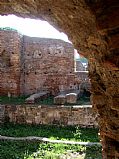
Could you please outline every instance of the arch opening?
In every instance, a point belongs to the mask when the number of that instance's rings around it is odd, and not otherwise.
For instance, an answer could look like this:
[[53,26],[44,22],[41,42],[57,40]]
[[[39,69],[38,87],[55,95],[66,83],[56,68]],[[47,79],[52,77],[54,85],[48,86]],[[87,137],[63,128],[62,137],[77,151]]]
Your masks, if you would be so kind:
[[[28,19],[23,19],[12,15],[8,16],[0,17],[1,21],[3,21],[3,24],[1,24],[0,32],[2,41],[1,42],[1,49],[6,49],[7,45],[7,51],[9,55],[9,59],[11,64],[7,73],[2,71],[3,78],[1,80],[1,95],[6,94],[6,95],[11,94],[11,96],[19,95],[19,96],[23,95],[28,96],[26,95],[37,94],[43,91],[48,91],[51,95],[55,96],[61,93],[69,93],[79,91],[78,95],[80,98],[86,96],[88,93],[89,98],[89,91],[87,85],[88,84],[90,85],[88,76],[88,72],[86,71],[87,65],[87,60],[81,57],[79,61],[75,61],[79,55],[76,51],[74,53],[74,47],[65,35],[61,33],[61,34],[50,26],[48,23],[40,21],[35,21]],[[81,67],[77,66],[78,70],[74,71],[74,63],[76,62],[80,62]],[[14,72],[12,68],[20,70],[18,72]],[[8,77],[4,82],[4,76]],[[81,90],[81,92],[79,88],[83,83]],[[9,80],[12,83],[9,86]],[[48,28],[49,34],[46,33]],[[12,43],[16,41],[15,45]],[[36,28],[35,25],[39,25]],[[13,76],[15,77],[13,81]],[[18,75],[16,76],[14,74]],[[55,37],[54,35],[55,32]],[[17,57],[17,62],[16,60]]]
[[[83,1],[85,0],[77,1],[70,0],[68,4],[66,1],[57,2],[53,3],[53,1],[49,0],[47,5],[46,3],[40,0],[37,4],[35,0],[31,3],[28,1],[26,1],[25,5],[19,1],[12,4],[10,7],[5,0],[2,4],[2,8],[0,14],[5,14],[14,13],[20,16],[27,17],[34,17],[43,19],[48,21],[55,26],[55,27],[65,31],[77,50],[81,49],[81,51],[85,57],[87,57],[89,61],[89,75],[91,80],[92,86],[92,94],[93,106],[95,110],[99,113],[100,117],[100,132],[102,140],[103,150],[103,158],[118,158],[119,152],[117,149],[117,144],[119,140],[119,129],[115,130],[111,125],[115,125],[118,129],[118,117],[114,117],[114,109],[118,113],[119,109],[118,107],[119,99],[119,90],[117,84],[119,83],[118,55],[119,46],[118,41],[118,29],[119,25],[118,21],[119,13],[119,5],[118,1],[114,1],[110,0],[106,1]],[[109,144],[113,152],[107,151]],[[113,140],[117,141],[111,144]]]

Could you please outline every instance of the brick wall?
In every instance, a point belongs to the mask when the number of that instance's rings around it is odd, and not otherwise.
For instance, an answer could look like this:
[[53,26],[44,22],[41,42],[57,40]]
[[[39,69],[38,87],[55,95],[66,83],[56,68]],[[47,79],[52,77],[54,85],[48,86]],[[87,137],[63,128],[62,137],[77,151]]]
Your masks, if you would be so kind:
[[[31,94],[35,92],[39,92],[41,90],[47,89],[51,91],[51,92],[55,94],[59,91],[60,87],[64,86],[65,84],[65,89],[69,89],[67,88],[71,85],[67,83],[67,79],[69,75],[73,73],[74,69],[74,49],[72,45],[61,40],[40,38],[36,38],[24,36],[23,38],[24,52],[24,90],[25,94]],[[72,80],[71,84],[75,82],[73,81]]]
[[62,106],[64,107],[58,106],[47,106],[23,105],[15,105],[17,106],[6,105],[5,108],[5,120],[9,121],[10,122],[18,123],[33,124],[48,124],[67,125],[76,125],[89,127],[92,126],[97,127],[97,115],[93,113],[92,108],[89,104],[89,106],[72,106],[74,107],[68,106]]
[[20,35],[17,31],[7,30],[0,30],[0,85],[0,95],[8,95],[9,92],[11,95],[30,94],[35,93],[45,89],[46,90],[50,90],[52,94],[57,94],[57,91],[61,90],[59,89],[63,87],[67,89],[71,87],[71,86],[74,82],[74,78],[71,78],[71,82],[67,82],[71,74],[71,77],[74,70],[74,50],[73,46],[69,43],[65,42],[61,40],[52,39],[38,38],[29,37]]
[[52,95],[56,95],[63,90],[78,89],[80,83],[82,79],[83,81],[84,75],[87,79],[87,74],[79,74],[74,72],[74,49],[72,44],[57,39],[53,39],[41,38],[31,37],[20,35],[17,31],[7,30],[0,30],[0,86],[0,95],[8,95],[9,93],[12,95],[19,95],[23,94],[27,95],[39,92],[43,90],[47,90],[51,92]]
[[19,34],[15,31],[6,31],[0,30],[0,95],[7,95],[8,93],[8,92],[13,95],[19,95],[20,93],[20,61],[21,43],[21,35]]

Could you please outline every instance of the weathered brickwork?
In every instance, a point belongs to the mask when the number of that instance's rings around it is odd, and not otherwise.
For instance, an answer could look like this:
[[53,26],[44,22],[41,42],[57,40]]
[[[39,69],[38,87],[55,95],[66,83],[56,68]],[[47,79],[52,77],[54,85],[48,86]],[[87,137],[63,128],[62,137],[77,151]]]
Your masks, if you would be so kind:
[[[49,91],[53,95],[57,95],[59,92],[67,90],[78,89],[81,82],[87,79],[87,73],[83,72],[79,73],[74,71],[74,49],[72,44],[65,42],[61,40],[53,39],[31,37],[20,35],[17,31],[5,30],[1,30],[0,33],[1,37],[0,42],[0,79],[0,95],[9,95],[7,94],[16,95],[20,95],[22,94],[27,95],[40,92],[41,91]],[[81,66],[80,71],[84,67],[80,63]]]
[[21,48],[20,41],[21,43],[21,38],[20,34],[19,34],[15,31],[6,31],[0,30],[0,95],[2,95],[10,93],[13,95],[19,95],[20,93],[20,54]]
[[24,52],[23,57],[24,57],[23,61],[24,67],[23,65],[24,71],[23,69],[24,77],[24,90],[25,94],[29,94],[36,93],[43,90],[47,90],[51,91],[52,94],[56,94],[60,91],[61,87],[66,88],[64,89],[69,89],[70,85],[75,83],[74,82],[74,77],[70,79],[70,82],[68,82],[69,77],[72,77],[72,73],[74,72],[74,49],[70,43],[67,43],[61,40],[51,39],[33,38],[25,36],[23,38]]
[[48,124],[67,125],[76,125],[88,127],[96,127],[98,126],[97,121],[97,117],[96,113],[94,116],[92,109],[93,108],[89,105],[90,106],[72,106],[74,107],[68,106],[63,107],[59,106],[45,106],[23,105],[24,106],[18,105],[14,106],[6,105],[5,108],[5,120],[16,123],[36,124]]
[[57,94],[61,89],[65,90],[74,88],[75,75],[73,74],[74,70],[74,50],[73,46],[69,43],[65,42],[61,40],[54,39],[38,38],[34,38],[21,35],[16,31],[6,30],[1,30],[0,33],[1,38],[0,39],[0,95],[7,95],[9,94],[13,95],[28,94],[36,93],[43,90],[47,90],[51,92],[53,95]]

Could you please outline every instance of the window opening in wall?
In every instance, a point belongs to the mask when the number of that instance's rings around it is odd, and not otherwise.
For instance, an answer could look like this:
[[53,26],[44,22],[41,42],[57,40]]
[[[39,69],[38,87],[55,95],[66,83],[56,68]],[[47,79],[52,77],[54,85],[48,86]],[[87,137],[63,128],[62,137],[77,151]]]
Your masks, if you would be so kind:
[[81,53],[76,51],[78,50],[74,50],[74,71],[77,72],[82,72],[80,71],[84,72],[82,71],[88,71],[88,60],[79,54]]

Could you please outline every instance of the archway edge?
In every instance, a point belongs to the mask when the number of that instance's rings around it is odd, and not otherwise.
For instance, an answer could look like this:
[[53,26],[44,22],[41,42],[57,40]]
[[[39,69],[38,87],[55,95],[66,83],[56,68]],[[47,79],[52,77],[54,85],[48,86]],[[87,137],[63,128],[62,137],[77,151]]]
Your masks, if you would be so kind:
[[39,19],[47,21],[57,29],[60,31],[65,32],[68,36],[69,40],[73,42],[74,47],[79,51],[86,57],[87,57],[91,50],[89,45],[92,43],[91,40],[96,41],[97,37],[98,37],[96,28],[95,17],[92,13],[90,9],[84,0],[76,1],[78,0],[69,0],[68,2],[63,0],[59,1],[49,0],[42,1],[42,0],[37,1],[33,0],[26,0],[22,1],[18,0],[19,1],[11,0],[3,0],[0,4],[0,14],[3,15],[13,14],[19,16],[19,17],[28,18]]

